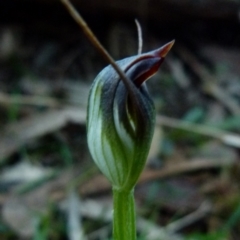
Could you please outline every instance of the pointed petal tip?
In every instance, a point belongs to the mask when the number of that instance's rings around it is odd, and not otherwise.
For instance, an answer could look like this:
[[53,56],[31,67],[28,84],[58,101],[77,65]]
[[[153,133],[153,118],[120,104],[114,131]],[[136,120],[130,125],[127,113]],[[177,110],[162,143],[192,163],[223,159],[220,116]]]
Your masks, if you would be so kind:
[[174,44],[175,43],[175,39],[171,41],[166,44],[158,50],[158,55],[163,58],[166,56]]

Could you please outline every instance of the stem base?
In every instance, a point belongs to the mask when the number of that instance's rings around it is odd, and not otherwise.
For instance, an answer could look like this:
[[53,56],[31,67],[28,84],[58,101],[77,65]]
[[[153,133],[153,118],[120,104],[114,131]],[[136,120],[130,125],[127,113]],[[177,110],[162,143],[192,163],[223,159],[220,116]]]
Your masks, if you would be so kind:
[[113,217],[113,234],[114,240],[136,240],[136,228],[135,213],[134,192],[133,190],[129,191],[124,191],[113,189],[113,204],[114,208]]

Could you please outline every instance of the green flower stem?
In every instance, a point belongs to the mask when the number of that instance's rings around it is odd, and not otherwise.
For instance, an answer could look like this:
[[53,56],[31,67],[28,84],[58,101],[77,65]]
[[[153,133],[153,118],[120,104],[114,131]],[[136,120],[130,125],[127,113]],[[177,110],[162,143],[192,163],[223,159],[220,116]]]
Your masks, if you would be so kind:
[[129,191],[125,191],[113,189],[113,205],[114,209],[113,218],[113,234],[114,240],[136,240],[136,228],[135,213],[134,192],[133,190]]

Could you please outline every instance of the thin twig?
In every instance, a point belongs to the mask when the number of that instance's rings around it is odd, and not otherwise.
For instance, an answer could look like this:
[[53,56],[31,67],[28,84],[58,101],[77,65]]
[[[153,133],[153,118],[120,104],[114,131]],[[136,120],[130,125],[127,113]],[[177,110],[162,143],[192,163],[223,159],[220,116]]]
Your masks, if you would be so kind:
[[178,234],[170,232],[169,232],[164,228],[166,227],[162,227],[153,222],[142,218],[138,218],[137,223],[138,229],[140,229],[145,237],[145,239],[152,240],[160,240],[158,239],[165,240],[183,240],[183,237]]
[[192,159],[186,160],[182,162],[181,163],[168,165],[163,168],[156,170],[150,170],[146,171],[141,175],[139,180],[138,183],[143,183],[157,179],[162,179],[166,178],[183,174],[190,173],[196,171],[200,171],[212,169],[216,168],[220,168],[232,166],[236,161],[232,159],[212,159],[198,158],[194,158]]
[[52,107],[56,107],[61,106],[61,102],[59,100],[52,98],[48,97],[32,96],[16,95],[12,95],[1,92],[0,93],[0,104],[3,105],[9,105],[13,104],[24,105],[43,106]]
[[135,18],[136,27],[137,25],[138,40],[138,54],[141,54],[142,52],[143,41],[142,36],[142,29],[140,24],[138,20],[136,19]]
[[168,117],[159,115],[156,119],[156,123],[162,126],[165,126],[173,128],[180,129],[188,131],[207,136],[212,137],[218,139],[224,143],[228,145],[240,148],[240,135],[221,130],[216,128],[198,124],[194,124],[189,122],[183,121]]
[[[172,164],[160,169],[154,170],[145,170],[140,177],[138,184],[147,183],[145,182],[153,181],[157,179],[162,179],[171,177],[196,171],[202,171],[211,169],[229,167],[233,165],[237,161],[229,159],[212,159],[197,158],[193,159],[185,160],[184,161],[176,164]],[[81,195],[87,195],[98,192],[103,192],[111,189],[111,187],[107,179],[101,175],[97,175],[89,181],[84,183],[81,187],[80,190]]]
[[[126,87],[127,88],[128,88],[130,96],[131,96],[132,93],[130,83],[131,85],[131,82],[127,77],[125,74],[119,67],[114,60],[107,51],[98,40],[87,24],[81,16],[76,10],[73,5],[68,1],[70,0],[61,0],[71,15],[78,24],[82,29],[85,34],[89,40],[93,45],[100,53],[112,66],[118,74],[124,83]],[[133,98],[135,97],[133,96],[132,96]]]
[[178,232],[179,231],[188,226],[189,226],[203,218],[208,214],[211,212],[212,206],[209,201],[204,201],[197,210],[182,218],[171,223],[165,228],[167,232],[172,233]]

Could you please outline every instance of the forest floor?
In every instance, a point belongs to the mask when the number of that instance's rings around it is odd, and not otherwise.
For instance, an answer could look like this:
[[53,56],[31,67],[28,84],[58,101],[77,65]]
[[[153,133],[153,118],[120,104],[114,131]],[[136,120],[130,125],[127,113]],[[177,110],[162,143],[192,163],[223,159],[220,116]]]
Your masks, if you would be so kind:
[[[240,64],[240,32],[239,5],[238,1],[221,1],[220,9],[215,1],[184,1],[180,4],[173,0],[164,2],[160,11],[140,0],[137,7],[124,1],[120,4],[95,1],[96,7],[90,0],[86,4],[79,2],[78,7],[97,36],[116,61],[136,54],[138,45],[137,30],[134,21],[136,17],[142,25],[144,52],[156,49],[174,38],[176,42],[157,74],[148,83],[149,89],[157,110],[157,118],[154,136],[146,167],[135,190],[137,205],[137,220],[139,239],[154,240],[240,240],[240,230]],[[25,0],[20,3],[16,1],[1,1],[0,6],[0,174],[0,240],[18,239],[51,240],[75,239],[106,240],[111,236],[111,217],[112,207],[111,188],[108,182],[97,169],[89,154],[86,141],[86,111],[88,92],[92,82],[99,71],[107,64],[92,46],[61,4],[56,1],[39,1],[33,2]]]

